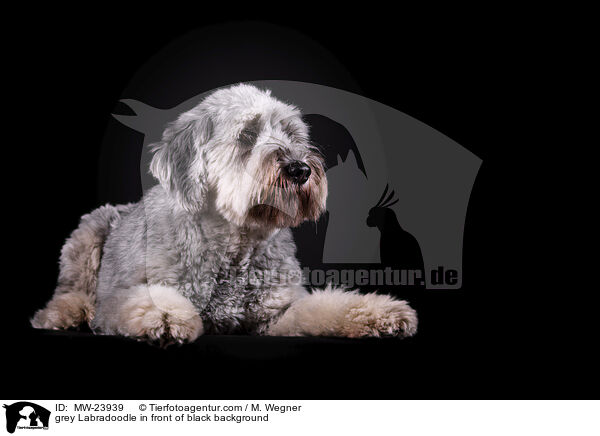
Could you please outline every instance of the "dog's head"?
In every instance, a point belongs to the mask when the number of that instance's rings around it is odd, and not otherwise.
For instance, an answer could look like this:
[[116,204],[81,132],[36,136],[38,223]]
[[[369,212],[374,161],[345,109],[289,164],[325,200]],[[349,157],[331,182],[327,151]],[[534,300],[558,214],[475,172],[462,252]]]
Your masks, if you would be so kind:
[[197,213],[208,207],[212,207],[230,222],[240,226],[257,227],[294,227],[306,220],[316,220],[324,210],[327,193],[327,183],[322,159],[317,149],[309,143],[308,129],[298,109],[273,98],[268,91],[262,91],[252,86],[242,84],[214,92],[193,109],[183,114],[165,129],[162,140],[152,146],[154,154],[150,168],[152,173],[188,213]]

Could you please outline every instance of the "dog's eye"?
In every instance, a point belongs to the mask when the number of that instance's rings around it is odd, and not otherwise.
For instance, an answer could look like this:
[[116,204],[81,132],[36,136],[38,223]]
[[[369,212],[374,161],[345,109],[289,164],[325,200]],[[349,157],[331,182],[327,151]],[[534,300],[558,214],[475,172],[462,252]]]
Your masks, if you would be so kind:
[[299,132],[296,126],[290,123],[287,123],[283,125],[282,129],[285,134],[289,137],[293,139],[299,136]]
[[240,134],[238,139],[241,144],[245,146],[249,146],[250,147],[254,145],[257,139],[258,135],[259,134],[255,131],[250,129],[244,128]]
[[246,124],[240,133],[238,140],[242,145],[247,147],[251,147],[255,144],[259,134],[260,128],[260,117],[258,114],[256,117],[246,123]]
[[307,140],[306,132],[302,125],[294,120],[291,121],[282,121],[282,129],[283,133],[287,135],[292,141],[302,141]]

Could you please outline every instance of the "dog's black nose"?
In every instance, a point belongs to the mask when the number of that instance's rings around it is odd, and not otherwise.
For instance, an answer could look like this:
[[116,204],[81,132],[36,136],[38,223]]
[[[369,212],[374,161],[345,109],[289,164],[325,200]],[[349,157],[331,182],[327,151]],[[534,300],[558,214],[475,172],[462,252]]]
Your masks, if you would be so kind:
[[285,167],[285,170],[290,179],[295,183],[301,185],[307,181],[310,176],[311,172],[311,168],[306,164],[300,161],[294,161]]

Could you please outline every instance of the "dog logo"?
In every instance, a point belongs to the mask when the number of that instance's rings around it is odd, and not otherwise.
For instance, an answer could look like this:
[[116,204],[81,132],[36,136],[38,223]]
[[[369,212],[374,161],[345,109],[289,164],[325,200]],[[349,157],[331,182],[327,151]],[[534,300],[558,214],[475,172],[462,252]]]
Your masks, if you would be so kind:
[[14,433],[16,429],[48,429],[50,416],[51,412],[45,408],[34,403],[22,401],[23,402],[17,402],[10,405],[2,405],[6,410],[6,428],[9,433]]

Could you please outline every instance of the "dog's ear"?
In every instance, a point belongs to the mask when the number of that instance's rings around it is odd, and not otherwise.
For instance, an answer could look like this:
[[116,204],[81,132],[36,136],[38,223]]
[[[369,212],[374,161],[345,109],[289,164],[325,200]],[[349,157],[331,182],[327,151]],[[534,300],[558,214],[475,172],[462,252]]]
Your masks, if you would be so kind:
[[201,210],[207,194],[207,175],[202,146],[210,140],[213,128],[211,120],[205,112],[194,110],[180,116],[178,120],[168,125],[164,132],[161,141],[151,145],[153,155],[150,165],[150,172],[158,179],[162,186],[175,196],[185,210],[191,213],[195,213]]

